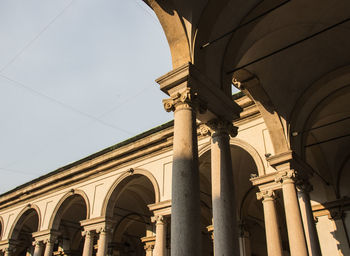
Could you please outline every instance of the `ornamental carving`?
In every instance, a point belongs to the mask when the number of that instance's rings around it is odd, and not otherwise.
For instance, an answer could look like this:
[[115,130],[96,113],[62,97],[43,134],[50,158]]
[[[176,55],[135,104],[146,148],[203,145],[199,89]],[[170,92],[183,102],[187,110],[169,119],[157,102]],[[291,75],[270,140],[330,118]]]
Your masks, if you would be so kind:
[[231,136],[231,137],[235,137],[236,136],[238,132],[238,128],[232,124],[233,123],[222,119],[214,119],[212,120],[211,120],[205,124],[201,124],[199,128],[200,133],[204,136],[209,135],[215,136],[215,134],[227,134]]
[[274,200],[274,199],[276,196],[273,190],[265,190],[267,191],[263,191],[256,193],[257,199],[259,200],[263,199],[264,200]]
[[296,186],[298,190],[298,191],[302,192],[309,193],[313,190],[313,187],[307,180],[303,179],[298,179],[296,182]]
[[287,171],[282,171],[278,173],[275,179],[275,182],[279,183],[288,182],[294,182],[297,176],[297,174],[295,170],[289,170]]
[[184,106],[195,108],[195,110],[201,113],[205,112],[206,110],[206,104],[198,99],[198,97],[197,93],[193,91],[194,90],[190,88],[186,88],[184,91],[176,93],[176,94],[167,99],[164,99],[163,102],[164,109],[168,112],[175,111],[176,107],[181,105]]

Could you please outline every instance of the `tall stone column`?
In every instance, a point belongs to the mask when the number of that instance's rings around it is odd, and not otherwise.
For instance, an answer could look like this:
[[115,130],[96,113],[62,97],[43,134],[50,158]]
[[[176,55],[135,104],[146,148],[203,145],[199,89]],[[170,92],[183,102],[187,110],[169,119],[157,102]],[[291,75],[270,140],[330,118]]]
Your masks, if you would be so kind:
[[157,216],[155,216],[156,228],[156,238],[155,245],[153,253],[154,256],[166,256],[166,223],[164,217],[165,216],[159,215]]
[[172,187],[171,233],[171,256],[195,256],[200,255],[201,248],[200,219],[200,204],[199,181],[198,158],[198,152],[196,126],[196,116],[194,108],[194,95],[189,87],[177,93],[169,99],[163,101],[166,111],[174,111],[174,126],[173,149]]
[[283,171],[276,181],[282,182],[282,187],[286,219],[288,234],[291,256],[306,256],[308,255],[303,226],[300,212],[294,180],[295,176],[294,170],[287,171]]
[[98,245],[97,256],[105,256],[107,255],[108,243],[108,232],[107,228],[101,228],[99,231],[99,236]]
[[44,244],[43,241],[34,241],[33,246],[34,244],[34,251],[33,256],[42,256],[44,248]]
[[56,241],[56,237],[51,236],[51,237],[46,240],[45,250],[44,252],[44,256],[52,256],[53,254],[54,245]]
[[222,256],[232,256],[239,255],[238,229],[236,212],[235,197],[231,156],[229,140],[230,140],[229,135],[236,136],[237,132],[237,128],[233,126],[231,122],[217,119],[207,123],[211,130],[212,135],[211,146],[211,168],[212,190],[213,221],[214,231],[214,254]]
[[91,256],[93,252],[93,245],[95,233],[95,231],[90,230],[88,231],[83,231],[82,234],[85,238],[83,252],[82,256]]
[[313,214],[311,206],[309,192],[313,191],[312,190],[312,186],[305,180],[300,180],[297,184],[297,193],[299,201],[299,205],[303,223],[306,240],[307,243],[309,256],[321,256],[321,251],[318,237],[316,228]]
[[283,251],[281,242],[280,229],[279,231],[278,221],[275,204],[275,193],[271,190],[267,190],[269,191],[264,191],[257,193],[258,200],[263,199],[262,204],[263,202],[264,216],[265,226],[266,238],[268,254],[270,256],[283,256]]

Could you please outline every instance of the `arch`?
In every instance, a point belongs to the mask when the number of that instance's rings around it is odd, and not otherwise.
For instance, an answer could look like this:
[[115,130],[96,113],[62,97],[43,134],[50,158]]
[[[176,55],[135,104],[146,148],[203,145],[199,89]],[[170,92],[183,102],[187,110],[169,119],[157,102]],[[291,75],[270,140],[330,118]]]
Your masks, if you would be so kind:
[[167,39],[172,57],[172,64],[174,69],[179,67],[187,63],[192,61],[191,44],[192,40],[189,36],[187,29],[189,29],[190,24],[181,16],[171,3],[163,1],[148,0],[149,3],[156,15],[162,27]]
[[4,222],[2,217],[0,215],[0,240],[1,242],[4,230]]
[[154,191],[155,202],[153,203],[158,203],[160,200],[160,191],[158,183],[154,176],[153,177],[152,173],[146,170],[139,168],[132,169],[132,168],[126,172],[117,178],[117,179],[113,184],[109,190],[105,198],[104,199],[101,212],[101,216],[107,216],[111,210],[112,199],[114,195],[118,194],[119,191],[116,189],[119,185],[123,185],[123,182],[127,181],[128,177],[136,175],[140,175],[146,177],[151,183],[153,187]]
[[25,206],[17,216],[14,222],[11,227],[9,234],[9,239],[14,239],[17,234],[15,234],[15,229],[17,225],[18,224],[22,225],[23,224],[19,222],[23,222],[26,221],[22,218],[25,218],[27,214],[30,214],[30,210],[35,211],[38,217],[38,224],[36,232],[40,230],[41,222],[41,214],[40,210],[38,206],[34,204],[27,204],[29,205]]
[[59,213],[58,212],[65,201],[70,197],[76,195],[78,195],[82,197],[86,205],[86,219],[89,219],[90,217],[90,205],[89,200],[85,192],[81,190],[77,189],[72,189],[72,190],[65,194],[60,200],[57,204],[54,210],[50,219],[49,225],[49,229],[52,229],[58,226],[58,223],[60,219],[59,217]]
[[[259,176],[261,176],[265,174],[265,168],[262,160],[259,154],[255,148],[253,146],[246,142],[240,139],[236,138],[231,138],[230,141],[230,145],[236,146],[241,148],[244,150],[251,156],[255,163],[257,167]],[[199,157],[211,149],[211,143],[209,142],[207,143],[205,143],[199,151]]]
[[[294,108],[291,113],[290,122],[289,133],[297,132],[299,133],[305,128],[304,126],[310,114],[317,105],[324,99],[335,92],[349,86],[350,80],[350,65],[347,65],[332,71],[321,77],[316,81],[309,86],[306,90],[302,92],[296,103]],[[291,138],[291,145],[292,149],[302,155],[302,138],[296,136]]]

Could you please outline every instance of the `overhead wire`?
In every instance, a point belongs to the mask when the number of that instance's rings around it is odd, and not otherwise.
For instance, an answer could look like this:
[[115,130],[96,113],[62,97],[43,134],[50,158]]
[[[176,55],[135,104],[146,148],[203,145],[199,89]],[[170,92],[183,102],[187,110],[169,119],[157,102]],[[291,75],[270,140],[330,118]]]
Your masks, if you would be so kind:
[[201,46],[200,49],[203,49],[222,39],[227,36],[235,32],[245,26],[252,23],[257,20],[278,9],[291,1],[292,0],[286,0],[279,4],[255,17],[250,20],[239,25],[233,29],[227,32],[213,40],[209,41]]
[[61,17],[72,5],[75,0],[71,0],[53,19],[40,30],[38,34],[35,35],[32,39],[28,41],[20,51],[8,62],[0,69],[0,74],[12,64],[16,61],[16,59],[22,55],[26,49],[30,47],[43,33],[47,31],[49,27],[57,21],[59,17]]
[[[128,98],[122,102],[118,104],[97,116],[99,119],[108,114],[114,111],[125,104],[133,100],[138,96],[145,92],[148,88],[149,87],[145,87],[136,93],[132,95],[134,96]],[[73,135],[74,135],[82,129],[95,121],[90,121],[92,122],[87,123],[72,131],[68,134],[64,135],[65,140]],[[40,153],[43,149],[45,149],[48,144],[50,144],[50,142],[47,142],[47,143],[40,147],[40,149],[29,153],[30,156],[33,156]],[[7,168],[17,164],[19,162],[23,160],[21,159],[22,160],[17,160],[12,162],[8,164],[4,167],[0,167],[0,171],[2,169],[9,169]],[[14,170],[15,173],[21,173],[21,171],[17,172],[18,171]],[[62,141],[61,139],[60,142]],[[34,174],[36,173],[31,173]]]
[[319,31],[291,43],[268,54],[258,58],[241,66],[238,67],[226,72],[226,74],[231,74],[237,71],[259,62],[279,53],[285,50],[300,44],[304,42],[328,31],[332,29],[345,23],[350,21],[350,18],[347,18],[343,20],[325,28]]
[[25,89],[35,94],[59,105],[74,112],[86,117],[90,119],[92,119],[104,125],[130,135],[133,135],[128,131],[123,129],[98,118],[88,113],[82,111],[70,105],[56,99],[39,91],[32,88],[32,87],[28,86],[23,83],[8,77],[4,75],[0,74],[0,78],[1,77],[9,81],[13,84]]

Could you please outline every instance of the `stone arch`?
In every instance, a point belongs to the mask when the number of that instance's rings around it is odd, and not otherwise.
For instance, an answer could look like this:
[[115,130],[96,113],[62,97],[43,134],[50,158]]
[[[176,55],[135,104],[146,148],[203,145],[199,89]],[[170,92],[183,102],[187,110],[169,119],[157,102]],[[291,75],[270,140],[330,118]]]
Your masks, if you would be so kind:
[[[257,151],[253,146],[246,142],[238,138],[231,138],[230,141],[230,145],[236,146],[241,148],[247,152],[252,158],[256,164],[259,176],[261,176],[265,174],[265,168],[262,159]],[[203,155],[205,153],[210,150],[211,146],[211,142],[208,142],[203,145],[199,151],[199,157]]]
[[4,222],[2,217],[0,215],[0,242],[2,240],[4,229]]
[[[230,141],[231,157],[233,172],[233,186],[232,193],[235,199],[235,206],[237,214],[237,220],[242,235],[251,236],[256,244],[252,249],[252,253],[262,252],[266,250],[264,225],[263,221],[259,221],[259,219],[263,219],[263,212],[261,202],[257,201],[255,193],[258,191],[257,187],[253,187],[252,183],[250,182],[251,172],[257,173],[260,175],[265,175],[265,170],[263,162],[260,156],[253,146],[242,140],[237,138],[232,138]],[[199,152],[200,173],[205,172],[209,176],[208,179],[211,179],[210,170],[211,156],[211,143],[209,142],[202,146]],[[201,193],[201,200],[208,198]],[[246,246],[246,240],[242,240],[242,245]],[[215,200],[211,194],[209,200]],[[201,191],[204,189],[201,185]]]
[[157,16],[162,26],[168,42],[170,49],[172,57],[172,64],[174,69],[179,67],[189,62],[192,62],[192,55],[191,50],[192,38],[190,26],[189,22],[180,15],[172,3],[163,1],[149,0],[148,1],[150,5]]
[[[349,85],[350,83],[350,65],[347,65],[332,71],[321,77],[307,88],[301,95],[298,99],[292,112],[290,117],[290,121],[289,134],[296,132],[300,133],[304,128],[307,119],[310,113],[321,100],[325,98],[329,95],[336,91]],[[302,142],[299,137],[291,137],[291,143],[292,149],[299,153],[301,155]]]
[[284,127],[280,116],[277,112],[275,107],[270,98],[264,89],[258,77],[254,74],[244,69],[234,72],[232,83],[253,100],[258,108],[261,115],[265,122],[265,124],[268,129],[274,150],[274,153],[277,154],[285,152],[289,150],[289,145],[288,141],[286,137],[286,127]]
[[14,239],[20,234],[16,234],[16,230],[17,226],[18,225],[22,226],[26,219],[26,217],[33,212],[36,213],[36,214],[38,218],[38,222],[37,226],[36,231],[39,231],[40,230],[41,222],[41,215],[40,210],[38,206],[34,204],[27,204],[29,205],[25,206],[17,216],[11,227],[9,234],[9,239]]
[[120,191],[118,191],[117,187],[121,185],[121,186],[125,186],[128,182],[127,181],[128,177],[136,175],[141,175],[147,178],[151,183],[153,187],[154,191],[154,196],[155,202],[153,203],[158,203],[160,200],[160,189],[158,183],[156,179],[151,172],[148,171],[143,169],[138,168],[132,169],[134,168],[130,168],[130,169],[119,177],[117,179],[113,184],[109,190],[103,202],[101,213],[101,216],[110,216],[113,209],[112,204],[113,206],[112,198],[117,195]]
[[54,210],[50,219],[49,225],[49,229],[55,229],[59,225],[60,217],[59,211],[66,200],[75,195],[78,195],[82,197],[85,203],[86,207],[86,219],[89,219],[90,217],[90,205],[89,200],[85,192],[81,190],[77,189],[72,189],[72,190],[65,194],[60,200],[57,204]]

